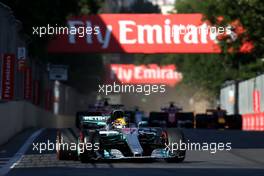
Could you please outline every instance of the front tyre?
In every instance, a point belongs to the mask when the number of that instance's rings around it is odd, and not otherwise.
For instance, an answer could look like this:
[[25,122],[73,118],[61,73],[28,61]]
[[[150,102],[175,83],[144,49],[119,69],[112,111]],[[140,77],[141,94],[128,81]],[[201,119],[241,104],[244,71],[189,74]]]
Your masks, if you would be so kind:
[[60,144],[63,144],[64,135],[64,131],[62,130],[58,130],[57,133],[56,140],[57,146],[58,146],[56,150],[57,158],[59,160],[69,160],[69,156],[68,151],[63,149],[64,148],[58,147],[62,145]]
[[[168,162],[172,162],[176,163],[183,162],[185,158],[186,153],[186,149],[182,150],[180,150],[179,145],[180,147],[180,143],[185,143],[185,140],[183,132],[181,130],[173,128],[169,129],[167,129],[167,145],[171,147],[169,151],[168,152],[169,157],[165,160]],[[178,149],[176,150],[172,150],[172,144],[175,143],[176,143],[178,147]]]
[[[98,132],[87,132],[89,133],[85,136],[86,140],[86,144],[82,139],[79,138],[78,141],[78,151],[79,159],[82,163],[86,163],[93,162],[98,159],[97,153],[99,153],[94,148],[95,143],[99,143],[100,146],[100,136]],[[89,143],[93,146],[91,150],[87,150],[85,146],[88,142]]]

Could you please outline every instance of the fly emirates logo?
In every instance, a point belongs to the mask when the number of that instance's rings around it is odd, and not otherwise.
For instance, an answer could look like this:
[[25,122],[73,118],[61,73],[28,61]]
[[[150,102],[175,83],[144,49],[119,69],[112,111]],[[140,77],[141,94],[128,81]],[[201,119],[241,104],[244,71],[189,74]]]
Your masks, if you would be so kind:
[[[111,40],[118,40],[118,43],[122,45],[142,45],[146,44],[151,45],[158,44],[169,45],[173,44],[177,45],[182,44],[207,44],[208,42],[212,42],[217,43],[217,36],[223,34],[230,35],[232,32],[230,26],[226,27],[214,27],[210,26],[205,23],[201,23],[201,25],[185,24],[174,24],[171,19],[166,18],[159,24],[155,23],[149,24],[138,24],[136,20],[118,20],[111,24],[99,25],[93,24],[92,20],[83,21],[73,20],[67,21],[70,28],[74,27],[83,26],[90,29],[95,29],[93,35],[87,33],[84,37],[87,44],[100,43],[101,48],[105,49],[109,47],[111,43]],[[68,40],[70,44],[75,44],[79,38],[78,34],[69,34]]]
[[117,80],[124,84],[164,84],[173,86],[175,85],[182,80],[183,77],[181,73],[177,72],[176,69],[175,65],[171,65],[159,66],[155,64],[143,65],[135,66],[137,65],[129,64],[112,64],[110,65],[111,71],[110,78],[113,82]]

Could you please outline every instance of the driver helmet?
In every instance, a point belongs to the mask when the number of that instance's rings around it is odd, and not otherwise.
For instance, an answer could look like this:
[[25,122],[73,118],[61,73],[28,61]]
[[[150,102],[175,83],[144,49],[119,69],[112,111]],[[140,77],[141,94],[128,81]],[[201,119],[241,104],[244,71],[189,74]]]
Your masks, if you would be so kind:
[[124,115],[124,112],[122,111],[115,111],[114,113],[113,111],[112,118],[112,124],[114,127],[121,128],[127,125]]

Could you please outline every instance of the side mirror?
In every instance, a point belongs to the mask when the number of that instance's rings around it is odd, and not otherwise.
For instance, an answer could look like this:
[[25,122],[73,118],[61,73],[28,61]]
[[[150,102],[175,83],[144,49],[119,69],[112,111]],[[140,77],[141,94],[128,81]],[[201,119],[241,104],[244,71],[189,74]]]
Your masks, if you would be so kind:
[[148,122],[146,121],[142,121],[138,123],[138,128],[141,127],[147,127],[148,126]]

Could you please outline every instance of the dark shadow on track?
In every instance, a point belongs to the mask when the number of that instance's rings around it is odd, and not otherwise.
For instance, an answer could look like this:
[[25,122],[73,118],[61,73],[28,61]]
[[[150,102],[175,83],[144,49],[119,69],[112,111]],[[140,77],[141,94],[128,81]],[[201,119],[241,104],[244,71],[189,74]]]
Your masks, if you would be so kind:
[[47,169],[43,168],[32,168],[30,169],[15,169],[10,172],[7,176],[27,176],[31,175],[46,176],[46,175],[53,176],[61,175],[66,176],[74,176],[72,175],[81,176],[87,175],[100,176],[129,176],[167,176],[177,175],[190,176],[213,176],[249,176],[247,175],[254,176],[264,176],[264,169],[179,169],[181,168],[175,169],[151,169],[145,168],[147,169],[123,168],[118,169],[116,168],[107,168],[109,169],[101,168],[84,169],[62,168],[51,168]]

